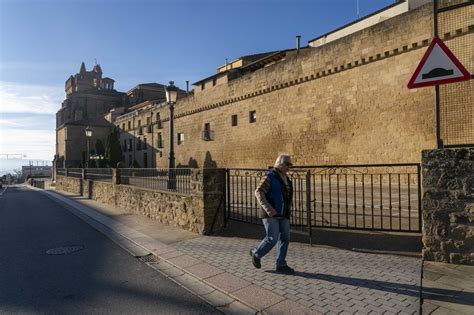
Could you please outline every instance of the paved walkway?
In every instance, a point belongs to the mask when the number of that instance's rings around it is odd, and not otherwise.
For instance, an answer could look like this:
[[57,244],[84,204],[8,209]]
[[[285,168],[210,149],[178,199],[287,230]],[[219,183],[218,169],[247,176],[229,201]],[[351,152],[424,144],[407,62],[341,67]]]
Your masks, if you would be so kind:
[[[314,246],[291,242],[287,262],[298,271],[294,276],[274,274],[274,250],[262,260],[262,269],[256,269],[252,266],[248,250],[258,245],[258,240],[234,237],[201,236],[156,222],[150,219],[79,197],[71,198],[67,200],[72,200],[83,213],[151,252],[157,257],[154,265],[157,269],[169,274],[175,281],[182,282],[206,299],[212,300],[212,296],[219,297],[226,313],[255,313],[256,310],[271,314],[415,314],[419,312],[419,295],[421,268],[421,260],[416,258],[388,255],[362,253],[328,247]],[[240,301],[249,307],[227,308]],[[437,308],[433,306],[423,312],[427,314]],[[439,297],[431,295],[436,302]],[[472,298],[469,294],[465,298]]]
[[442,263],[428,262],[424,262],[423,277],[423,314],[474,314],[474,266],[458,265]]
[[379,314],[415,314],[419,309],[419,290],[421,266],[420,259],[397,256],[360,253],[337,249],[321,247],[309,247],[308,245],[291,243],[288,255],[288,264],[297,270],[296,275],[291,276],[274,273],[274,252],[270,252],[262,261],[262,270],[255,269],[250,261],[249,250],[257,245],[258,241],[238,238],[203,237],[180,242],[174,245],[180,251],[255,285],[260,286],[290,300],[306,306],[315,311],[334,314],[374,313]]

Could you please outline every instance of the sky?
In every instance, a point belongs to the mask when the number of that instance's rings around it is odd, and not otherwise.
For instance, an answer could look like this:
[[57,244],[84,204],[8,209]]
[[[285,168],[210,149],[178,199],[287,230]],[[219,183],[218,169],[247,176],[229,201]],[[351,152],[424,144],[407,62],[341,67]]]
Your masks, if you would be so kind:
[[85,62],[88,71],[98,62],[105,76],[115,79],[115,88],[120,91],[127,91],[139,83],[157,82],[164,84],[173,79],[180,88],[185,89],[185,81],[195,82],[214,73],[217,67],[229,61],[244,55],[295,47],[295,35],[301,35],[302,45],[306,45],[308,41],[354,20],[361,17],[392,4],[393,0],[172,0],[0,0],[0,154],[19,153],[26,155],[27,160],[52,160],[55,152],[55,115],[65,97],[64,86],[66,78],[79,72],[81,61]]

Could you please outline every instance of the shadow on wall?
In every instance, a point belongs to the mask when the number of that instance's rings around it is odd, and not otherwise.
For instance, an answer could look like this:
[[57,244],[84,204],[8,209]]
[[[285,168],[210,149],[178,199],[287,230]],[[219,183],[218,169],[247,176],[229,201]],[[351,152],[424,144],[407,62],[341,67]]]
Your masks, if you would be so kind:
[[217,162],[213,160],[212,159],[211,153],[208,151],[207,150],[204,162],[204,168],[217,168]]
[[[217,162],[213,160],[210,152],[208,151],[207,151],[205,156],[203,168],[217,168]],[[199,164],[198,164],[197,160],[192,157],[191,156],[187,164],[179,164],[178,163],[177,168],[199,168]]]
[[199,168],[197,160],[196,160],[191,157],[188,162],[187,164],[180,164],[180,162],[177,166],[177,168]]

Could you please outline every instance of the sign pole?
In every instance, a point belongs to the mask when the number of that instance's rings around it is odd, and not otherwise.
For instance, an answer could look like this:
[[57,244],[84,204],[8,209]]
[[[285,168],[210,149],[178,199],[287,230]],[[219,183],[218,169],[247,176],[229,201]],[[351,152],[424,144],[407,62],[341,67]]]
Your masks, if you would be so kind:
[[[435,85],[435,99],[436,121],[436,136],[437,148],[440,149],[444,148],[443,140],[441,138],[441,130],[440,121],[441,117],[440,112],[440,95],[439,84]],[[434,18],[434,37],[438,37],[438,0],[434,0],[433,2]]]

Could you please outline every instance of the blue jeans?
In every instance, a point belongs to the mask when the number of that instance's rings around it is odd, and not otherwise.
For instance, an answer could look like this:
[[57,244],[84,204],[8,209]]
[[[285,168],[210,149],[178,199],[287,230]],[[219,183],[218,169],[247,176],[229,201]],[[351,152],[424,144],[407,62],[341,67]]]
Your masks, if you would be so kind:
[[277,249],[277,258],[276,263],[277,267],[286,266],[286,258],[290,237],[290,227],[289,220],[285,218],[263,218],[262,221],[264,225],[266,232],[266,236],[259,245],[256,249],[254,253],[257,258],[263,258],[278,242]]

